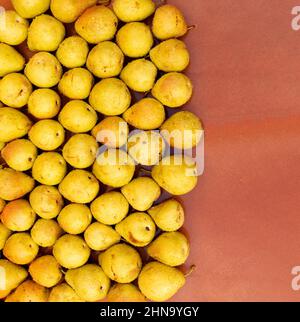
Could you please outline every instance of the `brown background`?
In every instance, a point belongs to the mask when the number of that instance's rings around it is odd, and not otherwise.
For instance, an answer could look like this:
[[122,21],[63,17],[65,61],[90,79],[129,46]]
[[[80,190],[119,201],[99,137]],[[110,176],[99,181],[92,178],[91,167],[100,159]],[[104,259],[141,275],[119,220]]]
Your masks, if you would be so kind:
[[[296,32],[291,29],[291,9],[300,3],[295,0],[168,0],[183,9],[190,25],[198,25],[186,38],[192,57],[192,63],[188,72],[195,85],[195,94],[188,108],[196,112],[204,121],[206,133],[205,174],[201,177],[197,189],[184,198],[187,216],[186,227],[191,240],[192,250],[188,263],[197,265],[196,271],[189,277],[186,285],[174,299],[180,301],[289,301],[299,301],[300,293],[291,289],[291,268],[300,264],[300,72],[300,31]],[[10,1],[0,0],[2,5]]]

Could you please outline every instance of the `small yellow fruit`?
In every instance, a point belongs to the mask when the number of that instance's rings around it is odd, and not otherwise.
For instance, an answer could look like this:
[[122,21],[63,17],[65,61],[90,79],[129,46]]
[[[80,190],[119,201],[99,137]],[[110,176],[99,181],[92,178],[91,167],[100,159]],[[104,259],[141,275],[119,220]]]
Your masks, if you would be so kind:
[[50,255],[45,255],[47,256],[43,256],[36,259],[30,264],[29,268],[29,272],[33,280],[34,281],[40,285],[41,285],[48,288],[52,287],[59,283],[62,277],[62,273],[60,267],[60,266],[54,257]]
[[116,225],[115,229],[126,241],[133,245],[137,247],[143,247],[149,244],[153,239],[155,235],[156,229],[154,222],[148,214],[140,212],[136,212],[128,216],[122,221]]
[[137,58],[145,56],[148,54],[153,44],[153,37],[149,26],[144,23],[138,22],[130,22],[121,27],[117,34],[116,39],[118,45],[126,56],[133,58]]
[[10,167],[15,170],[20,171],[26,171],[32,168],[34,162],[37,156],[37,149],[31,141],[24,139],[19,139],[9,142],[1,151],[1,156]]
[[140,21],[145,20],[145,19],[153,14],[155,10],[155,3],[151,0],[114,0],[112,4],[115,13],[119,19],[125,22],[129,22]]
[[89,102],[94,109],[103,114],[108,116],[112,116],[119,115],[126,111],[130,105],[131,101],[131,95],[125,83],[117,78],[111,78],[107,79],[104,79],[95,85],[90,93]]
[[110,279],[115,281],[119,283],[129,283],[136,279],[140,272],[142,265],[141,257],[137,251],[132,247],[125,244],[118,244],[111,247],[107,250],[99,255],[99,262],[104,272]]
[[27,200],[23,199],[19,199],[10,202],[5,206],[0,216],[1,221],[6,227],[12,231],[20,232],[29,230],[33,225],[37,216]]
[[[0,224],[0,252],[3,249],[7,239],[8,239],[8,238],[12,233],[13,232],[6,227],[6,226],[1,223]],[[1,290],[0,293],[1,294]],[[1,299],[1,296],[0,297]]]
[[16,264],[23,265],[29,264],[34,260],[38,253],[39,247],[32,239],[28,233],[15,233],[8,238],[3,249],[3,254],[7,259]]
[[56,286],[51,289],[48,301],[51,302],[84,302],[76,293],[67,283],[63,283]]
[[78,100],[74,100],[67,103],[63,108],[59,115],[59,121],[63,126],[66,129],[74,133],[81,133],[90,131],[96,125],[98,117],[96,111],[89,105],[86,102]]
[[66,232],[70,234],[74,234],[74,235],[83,233],[87,228],[90,224],[92,220],[92,215],[89,208],[85,205],[81,204],[69,204],[61,210],[57,220],[61,228]]
[[145,297],[134,284],[115,284],[110,290],[106,298],[107,302],[146,302],[146,298]]
[[82,38],[78,36],[72,36],[67,38],[60,44],[58,49],[56,53],[56,56],[62,65],[68,68],[74,68],[83,66],[86,62],[87,56],[88,56],[89,48],[87,42]]
[[117,30],[118,20],[112,10],[105,6],[101,5],[99,6],[94,6],[87,9],[78,19],[75,24],[75,29],[78,34],[88,42],[92,44],[97,44],[107,40],[111,40],[114,36]]
[[0,43],[0,77],[2,77],[10,73],[21,71],[24,67],[25,63],[25,60],[23,56],[16,50],[13,47],[3,43]]
[[131,62],[127,64],[121,73],[121,78],[126,84],[129,88],[135,91],[140,92],[145,92],[149,91],[153,88],[157,74],[157,69],[153,63],[148,60],[144,59],[139,59]]
[[50,186],[59,184],[63,179],[66,173],[67,169],[66,163],[63,157],[59,153],[55,152],[46,152],[38,156],[34,163],[32,170],[32,174],[33,178],[42,184],[46,185],[50,185]]
[[101,223],[108,225],[114,225],[118,223],[123,220],[126,216],[129,210],[129,204],[125,197],[119,192],[115,191],[112,191],[105,193],[100,196],[93,201],[91,205],[91,211],[95,219]]
[[50,0],[13,0],[11,1],[15,9],[18,13],[18,14],[24,18],[28,18],[29,19],[39,15],[45,12],[49,9],[50,5]]
[[28,103],[28,112],[36,118],[39,119],[48,119],[53,118],[59,113],[61,104],[61,100],[59,95],[53,90],[49,89],[37,89],[30,95]]
[[135,127],[142,130],[152,130],[157,129],[161,126],[165,119],[165,111],[163,105],[158,101],[152,98],[144,98],[132,106],[123,114],[123,118],[124,118],[126,122]]
[[31,230],[31,236],[35,243],[42,247],[52,247],[55,243],[58,238],[62,235],[63,231],[56,221],[51,219],[45,219],[41,218],[43,219],[38,219],[34,225]]
[[67,174],[67,175],[59,185],[59,191],[65,198],[74,203],[89,203],[94,200],[97,195],[99,191],[100,187],[98,180],[95,178],[93,174],[84,170],[73,170]]
[[83,265],[87,262],[90,255],[90,249],[82,238],[78,236],[66,234],[58,239],[55,244],[53,248],[53,254],[56,259],[60,265],[66,268],[70,269],[79,267]]

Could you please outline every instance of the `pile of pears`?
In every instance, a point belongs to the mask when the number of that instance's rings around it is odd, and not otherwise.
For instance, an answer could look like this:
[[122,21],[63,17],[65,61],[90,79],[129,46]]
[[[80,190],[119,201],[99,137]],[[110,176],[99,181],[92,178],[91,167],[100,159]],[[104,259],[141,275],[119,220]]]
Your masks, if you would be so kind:
[[[180,38],[187,33],[188,27],[181,10],[170,4],[157,5],[151,0],[113,0],[109,7],[96,0],[11,0],[14,9],[0,15],[0,143],[2,163],[0,171],[0,299],[10,302],[93,302],[103,300],[114,302],[147,301],[167,301],[185,284],[185,275],[178,267],[186,262],[190,250],[189,241],[180,230],[184,223],[184,208],[174,197],[188,193],[197,185],[196,165],[192,158],[166,154],[167,147],[193,149],[200,141],[201,121],[190,111],[177,111],[168,118],[168,111],[182,107],[190,100],[193,90],[192,82],[183,72],[189,64],[190,58],[188,49]],[[19,45],[25,41],[31,53],[29,61],[18,51]],[[179,135],[187,130],[191,131],[188,138]],[[167,135],[173,130],[177,130],[175,138]],[[160,198],[167,191],[168,198]],[[143,167],[148,170],[141,173]]]

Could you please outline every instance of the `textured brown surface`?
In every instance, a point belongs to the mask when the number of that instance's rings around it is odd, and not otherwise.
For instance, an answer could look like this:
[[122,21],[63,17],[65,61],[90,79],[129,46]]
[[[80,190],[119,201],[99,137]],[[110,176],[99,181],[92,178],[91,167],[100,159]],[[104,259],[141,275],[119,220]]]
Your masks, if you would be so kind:
[[[193,58],[189,73],[195,85],[195,94],[188,107],[204,119],[206,134],[206,170],[196,190],[183,198],[187,215],[185,228],[190,237],[192,249],[188,264],[196,264],[198,269],[188,278],[186,286],[173,298],[178,301],[290,300],[299,301],[300,293],[291,290],[291,268],[300,264],[300,199],[299,195],[300,175],[300,33],[291,29],[291,8],[297,4],[294,0],[243,0],[169,0],[168,2],[178,5],[184,12],[190,25],[196,24],[197,28],[191,31],[186,39]],[[0,0],[0,5],[9,2]]]

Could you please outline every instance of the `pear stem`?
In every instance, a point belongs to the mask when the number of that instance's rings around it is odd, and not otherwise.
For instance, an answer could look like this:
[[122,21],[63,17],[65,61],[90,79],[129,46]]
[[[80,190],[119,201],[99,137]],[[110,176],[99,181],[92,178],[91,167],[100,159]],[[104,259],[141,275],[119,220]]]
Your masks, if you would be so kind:
[[111,0],[98,0],[98,4],[104,5],[107,6],[110,4]]
[[187,30],[189,31],[196,28],[198,26],[194,25],[190,25],[192,26],[188,26]]
[[192,265],[186,273],[184,274],[185,278],[189,277],[195,270],[196,269],[196,265]]

